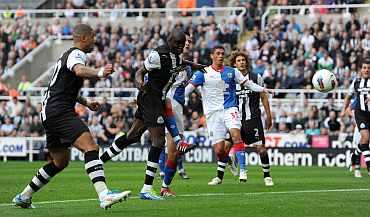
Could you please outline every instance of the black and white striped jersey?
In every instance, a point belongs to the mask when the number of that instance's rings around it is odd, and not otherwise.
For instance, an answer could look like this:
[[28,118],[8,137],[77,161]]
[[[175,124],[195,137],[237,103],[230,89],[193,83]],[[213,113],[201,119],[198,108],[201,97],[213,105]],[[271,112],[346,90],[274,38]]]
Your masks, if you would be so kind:
[[43,98],[42,105],[41,117],[43,121],[50,117],[57,116],[74,111],[76,99],[83,84],[83,78],[79,77],[72,71],[73,67],[77,64],[86,64],[87,56],[84,52],[75,47],[73,47],[66,51],[58,60],[54,67],[53,73],[46,92]]
[[[258,92],[254,92],[248,89],[247,87],[237,84],[236,90],[237,98],[238,96],[239,112],[240,112],[242,117],[242,121],[245,121],[256,118],[261,118],[260,101],[260,93]],[[249,79],[261,86],[264,86],[263,78],[258,74],[250,73],[247,75]]]
[[365,78],[356,78],[350,86],[349,93],[355,97],[355,98],[352,104],[352,109],[370,112],[370,80],[369,78],[363,79]]

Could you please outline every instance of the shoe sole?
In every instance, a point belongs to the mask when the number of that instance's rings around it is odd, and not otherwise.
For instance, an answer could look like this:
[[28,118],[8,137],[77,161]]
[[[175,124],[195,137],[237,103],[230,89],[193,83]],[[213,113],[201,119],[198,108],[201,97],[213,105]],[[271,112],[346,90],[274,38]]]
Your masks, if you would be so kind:
[[107,205],[106,205],[103,207],[102,208],[106,210],[111,208],[114,204],[120,203],[124,201],[128,201],[127,200],[131,194],[131,191],[124,191],[123,193],[122,191],[123,197],[115,201],[113,201]]
[[239,179],[239,182],[242,183],[246,183],[247,181],[247,179]]
[[215,183],[217,184],[212,183],[208,183],[209,186],[214,186],[222,184],[223,183]]

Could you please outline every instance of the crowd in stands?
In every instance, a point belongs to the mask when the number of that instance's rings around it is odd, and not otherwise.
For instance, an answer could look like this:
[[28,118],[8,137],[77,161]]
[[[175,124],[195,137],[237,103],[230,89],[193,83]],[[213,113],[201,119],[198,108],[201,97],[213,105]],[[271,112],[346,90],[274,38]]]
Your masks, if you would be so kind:
[[57,8],[60,9],[118,9],[131,8],[129,9],[136,8],[163,8],[165,7],[168,0],[141,0],[137,1],[133,0],[65,0],[58,3]]
[[[360,20],[352,13],[350,21],[344,21],[342,17],[337,20],[324,20],[319,16],[315,17],[315,22],[309,26],[297,23],[294,18],[288,18],[284,15],[270,19],[265,31],[260,31],[257,18],[265,9],[265,1],[238,1],[243,4],[254,10],[252,18],[253,35],[244,43],[238,43],[238,36],[241,30],[237,18],[232,16],[217,23],[214,16],[201,17],[195,22],[190,20],[184,23],[179,21],[173,22],[169,21],[162,25],[146,25],[129,29],[121,25],[100,24],[96,25],[96,35],[97,43],[89,58],[88,66],[101,67],[108,63],[113,63],[115,72],[111,78],[107,80],[84,81],[84,87],[134,87],[134,74],[142,65],[145,58],[152,49],[164,43],[169,32],[173,28],[180,28],[193,36],[193,42],[189,50],[185,51],[185,58],[201,64],[210,64],[209,54],[213,46],[223,44],[226,48],[226,52],[230,53],[234,47],[248,52],[253,64],[253,73],[259,73],[264,79],[267,88],[294,89],[304,88],[311,89],[311,79],[314,72],[318,69],[325,68],[333,71],[339,79],[339,88],[348,88],[351,82],[356,75],[360,59],[369,57],[370,47],[370,24],[366,16]],[[273,132],[287,132],[291,130],[302,131],[309,135],[320,134],[337,134],[342,131],[350,131],[350,121],[343,121],[338,119],[338,109],[329,103],[321,107],[315,106],[310,107],[294,105],[279,105],[273,109],[274,127]],[[67,19],[61,18],[55,18],[51,24],[28,25],[26,20],[18,20],[26,25],[2,25],[0,29],[2,52],[3,75],[9,60],[13,64],[49,35],[66,34],[71,34],[72,28]],[[76,111],[89,125],[101,144],[109,144],[118,132],[126,132],[132,120],[136,105],[123,101],[119,103],[109,104],[105,98],[103,109],[96,113],[90,112],[81,106],[77,106]],[[21,104],[15,96],[11,102],[1,102],[0,119],[5,127],[0,129],[0,135],[42,135],[42,131],[38,131],[40,124],[37,120],[40,105],[31,105],[29,100]],[[190,96],[188,105],[185,109],[186,121],[186,129],[193,130],[205,125],[199,94],[194,93]],[[89,97],[100,96],[99,93],[85,91],[81,94]],[[0,92],[6,94],[6,84],[0,80]],[[11,110],[18,102],[22,105],[17,114]],[[115,94],[122,97],[129,96],[126,92]],[[286,98],[285,94],[277,94],[276,98]],[[4,65],[4,56],[8,55]],[[8,52],[4,51],[7,46]]]

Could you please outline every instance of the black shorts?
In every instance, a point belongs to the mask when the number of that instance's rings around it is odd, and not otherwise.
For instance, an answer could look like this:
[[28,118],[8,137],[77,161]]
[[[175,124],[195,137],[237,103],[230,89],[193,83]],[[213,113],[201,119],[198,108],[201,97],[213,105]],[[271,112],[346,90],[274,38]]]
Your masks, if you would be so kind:
[[265,143],[264,129],[263,126],[262,122],[260,118],[255,118],[253,119],[245,121],[242,121],[241,134],[242,140],[248,145],[264,145]]
[[46,135],[47,147],[48,149],[57,148],[67,148],[73,145],[78,138],[85,132],[89,132],[89,129],[75,113],[67,113],[62,115],[54,117],[49,117],[42,123],[45,129]]
[[363,111],[359,110],[355,110],[355,118],[357,126],[359,130],[360,131],[364,129],[365,129],[369,130],[370,124],[370,112]]
[[153,93],[149,91],[140,91],[137,97],[137,102],[138,108],[135,114],[135,118],[137,118],[143,121],[146,127],[164,127],[165,109],[165,102],[162,100],[160,95],[156,93]]

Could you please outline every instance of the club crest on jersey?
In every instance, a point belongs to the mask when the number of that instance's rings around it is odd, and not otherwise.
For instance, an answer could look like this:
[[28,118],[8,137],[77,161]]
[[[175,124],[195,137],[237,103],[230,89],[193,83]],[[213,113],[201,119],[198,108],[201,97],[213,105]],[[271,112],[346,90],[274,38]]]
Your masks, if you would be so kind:
[[157,123],[159,124],[163,124],[164,122],[164,120],[162,116],[159,116],[157,119]]
[[228,72],[227,75],[227,77],[231,79],[233,76],[234,75],[230,72]]

